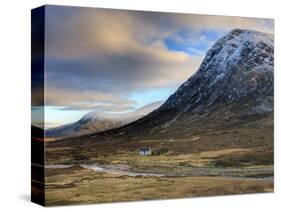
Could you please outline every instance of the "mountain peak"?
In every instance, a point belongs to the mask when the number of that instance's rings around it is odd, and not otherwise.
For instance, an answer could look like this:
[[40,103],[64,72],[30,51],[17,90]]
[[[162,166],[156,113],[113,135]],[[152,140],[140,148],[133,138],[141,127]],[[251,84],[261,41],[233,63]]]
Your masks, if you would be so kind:
[[[207,53],[201,65],[196,73],[184,83],[179,88],[166,102],[160,109],[166,110],[173,109],[184,106],[186,111],[190,111],[196,108],[198,111],[204,109],[212,105],[216,101],[220,100],[226,102],[231,99],[238,100],[243,96],[247,96],[251,93],[260,92],[266,92],[273,93],[272,81],[273,81],[274,46],[272,36],[265,33],[249,30],[234,29],[215,43]],[[258,90],[265,84],[271,88],[265,89]],[[200,110],[196,105],[201,105]]]
[[95,110],[93,111],[92,111],[84,115],[79,121],[80,122],[88,122],[86,121],[90,122],[91,121],[100,119],[113,118],[115,117],[114,114],[109,113],[102,110]]
[[267,34],[251,30],[247,30],[235,29],[230,32],[225,36],[217,41],[213,46],[207,53],[201,66],[199,70],[202,71],[208,71],[208,67],[216,63],[216,66],[221,69],[215,72],[222,71],[227,71],[228,65],[231,64],[231,65],[243,62],[252,63],[256,65],[264,64],[273,65],[273,39],[272,35]]

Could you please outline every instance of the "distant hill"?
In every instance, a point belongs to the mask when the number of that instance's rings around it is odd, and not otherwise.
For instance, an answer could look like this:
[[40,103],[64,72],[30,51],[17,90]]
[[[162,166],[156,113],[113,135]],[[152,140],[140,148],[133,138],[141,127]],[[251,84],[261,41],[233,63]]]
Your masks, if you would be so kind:
[[115,128],[125,125],[138,119],[143,117],[159,107],[164,102],[154,102],[143,107],[135,111],[126,113],[113,113],[98,111],[94,111],[89,113],[82,117],[79,121],[61,126],[53,128],[46,130],[46,137],[49,138],[58,139],[83,135],[99,132]]

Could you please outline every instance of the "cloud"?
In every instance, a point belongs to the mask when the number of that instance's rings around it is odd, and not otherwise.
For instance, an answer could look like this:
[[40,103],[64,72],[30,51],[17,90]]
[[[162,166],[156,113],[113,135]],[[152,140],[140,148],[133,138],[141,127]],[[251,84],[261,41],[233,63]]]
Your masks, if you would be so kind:
[[165,31],[159,24],[141,21],[140,13],[135,15],[130,12],[122,11],[102,10],[96,10],[81,8],[51,8],[47,13],[46,35],[47,83],[50,87],[55,86],[60,88],[73,87],[80,90],[89,89],[98,90],[102,92],[125,92],[135,89],[147,89],[165,86],[181,82],[192,74],[200,64],[202,57],[192,57],[182,52],[169,51],[163,42],[160,38]]
[[[69,109],[88,108],[118,108],[118,106],[123,109],[136,106],[126,96],[135,91],[140,92],[155,88],[160,88],[180,85],[198,69],[206,50],[217,38],[233,28],[248,28],[268,32],[273,32],[273,21],[269,19],[243,18],[239,17],[215,16],[148,12],[100,9],[69,7],[47,6],[46,19],[46,73],[47,99],[48,104],[56,106],[64,106]],[[165,42],[169,37],[185,48],[177,50],[169,49]],[[215,36],[210,36],[206,31],[218,32]],[[197,44],[205,45],[202,49]]]
[[84,91],[62,90],[54,88],[48,88],[47,86],[46,90],[48,94],[48,98],[46,98],[46,106],[57,107],[61,110],[98,110],[102,109],[108,111],[126,111],[134,109],[138,104],[133,100],[123,98],[109,94],[106,94],[93,91]]
[[244,17],[225,16],[207,15],[197,15],[189,14],[186,16],[179,16],[178,20],[178,24],[181,25],[186,25],[187,27],[191,27],[198,30],[215,29],[223,31],[228,31],[237,28],[246,29],[250,29],[264,32],[269,33],[273,33],[273,19],[254,18]]
[[[47,86],[54,87],[58,87],[62,89],[69,88],[75,88],[82,91],[85,90],[97,90],[101,92],[112,93],[126,93],[134,89],[145,90],[166,86],[173,85],[186,79],[197,69],[201,61],[201,57],[188,58],[185,54],[181,53],[155,52],[154,55],[150,52],[132,52],[127,55],[109,55],[105,57],[67,59],[60,59],[54,58],[47,64],[48,70],[52,69],[52,72],[47,72]],[[64,69],[68,71],[59,71]]]

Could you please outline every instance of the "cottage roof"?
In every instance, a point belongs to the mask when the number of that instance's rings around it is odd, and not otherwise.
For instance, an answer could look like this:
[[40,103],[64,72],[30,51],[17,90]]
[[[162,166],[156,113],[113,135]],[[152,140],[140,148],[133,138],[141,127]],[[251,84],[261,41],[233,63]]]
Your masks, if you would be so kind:
[[140,151],[147,152],[145,151],[150,151],[150,148],[148,147],[143,147],[145,148],[140,148]]

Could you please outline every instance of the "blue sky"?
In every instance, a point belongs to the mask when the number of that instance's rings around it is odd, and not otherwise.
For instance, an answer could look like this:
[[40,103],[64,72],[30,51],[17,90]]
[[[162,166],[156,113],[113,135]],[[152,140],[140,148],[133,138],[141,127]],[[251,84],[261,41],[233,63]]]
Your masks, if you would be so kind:
[[150,103],[165,100],[184,82],[197,70],[207,51],[215,41],[231,30],[237,28],[245,28],[262,31],[269,33],[273,33],[273,21],[269,19],[263,19],[185,14],[134,11],[54,6],[46,6],[46,70],[45,77],[46,91],[45,127],[52,127],[76,121],[86,113],[93,110],[101,110],[109,112],[124,112],[131,111]]
[[179,30],[176,34],[176,38],[172,37],[168,37],[164,40],[165,44],[169,50],[174,51],[181,51],[187,53],[187,54],[192,56],[196,55],[199,56],[203,56],[206,52],[211,46],[212,44],[226,33],[225,31],[217,30],[202,30],[197,36],[197,41],[192,38],[190,38],[190,33],[192,37],[195,33],[189,30],[183,29],[184,30]]
[[[89,111],[85,110],[61,110],[64,108],[58,107],[54,107],[49,106],[45,107],[45,115],[47,123],[47,126],[45,127],[49,128],[59,126],[63,124],[70,123],[77,121],[84,115]],[[62,119],[63,121],[63,122],[61,121]]]
[[135,100],[137,103],[138,107],[142,107],[153,102],[162,101],[166,100],[170,95],[176,91],[177,87],[164,87],[166,88],[153,89],[141,92],[132,92],[128,97],[131,99]]

